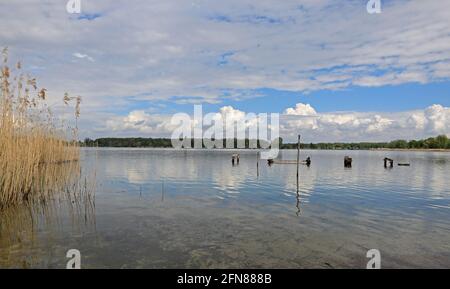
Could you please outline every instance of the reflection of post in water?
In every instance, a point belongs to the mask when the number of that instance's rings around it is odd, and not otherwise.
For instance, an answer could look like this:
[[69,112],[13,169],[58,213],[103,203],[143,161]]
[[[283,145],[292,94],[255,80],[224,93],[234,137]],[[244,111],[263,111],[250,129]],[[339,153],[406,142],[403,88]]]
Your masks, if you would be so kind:
[[299,191],[297,191],[296,200],[296,206],[297,210],[296,215],[299,216],[301,212],[300,207],[300,196]]
[[257,174],[257,178],[259,178],[259,160],[260,156],[259,154],[261,153],[257,152],[256,160]]
[[161,202],[164,202],[164,197],[165,193],[164,186],[164,180],[163,178],[162,182],[161,186],[162,184],[161,191]]

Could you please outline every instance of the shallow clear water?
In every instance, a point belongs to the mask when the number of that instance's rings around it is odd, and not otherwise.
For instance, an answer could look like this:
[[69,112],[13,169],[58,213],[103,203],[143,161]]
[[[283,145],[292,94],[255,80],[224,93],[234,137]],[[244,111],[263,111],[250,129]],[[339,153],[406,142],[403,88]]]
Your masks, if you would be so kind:
[[[312,157],[312,167],[300,166],[299,194],[297,194],[296,165],[276,164],[269,167],[265,161],[260,161],[258,177],[255,151],[240,151],[241,158],[239,166],[232,166],[230,150],[193,150],[183,151],[152,149],[84,149],[82,155],[81,167],[92,176],[94,165],[97,185],[94,208],[77,210],[71,209],[61,201],[55,202],[51,208],[39,213],[32,213],[28,210],[1,215],[0,223],[0,267],[38,267],[65,268],[67,250],[74,248],[81,251],[83,268],[365,268],[367,250],[374,248],[381,252],[381,263],[383,268],[450,268],[450,153],[436,152],[323,151],[301,151],[301,158]],[[382,160],[386,155],[400,162],[409,162],[412,166],[384,169]],[[353,168],[344,168],[343,161],[345,155],[353,156]],[[296,159],[296,151],[281,151],[282,159]]]

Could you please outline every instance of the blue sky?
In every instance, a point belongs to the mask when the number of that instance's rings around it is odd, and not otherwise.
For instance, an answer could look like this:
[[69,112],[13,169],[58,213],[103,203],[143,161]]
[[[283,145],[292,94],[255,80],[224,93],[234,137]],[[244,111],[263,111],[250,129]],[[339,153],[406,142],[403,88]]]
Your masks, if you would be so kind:
[[[450,106],[450,81],[425,84],[412,83],[392,86],[388,85],[374,88],[360,87],[351,87],[341,90],[321,90],[309,93],[285,91],[263,88],[254,92],[258,97],[242,100],[233,100],[225,99],[219,103],[215,104],[203,103],[203,108],[205,112],[215,112],[225,105],[232,106],[236,109],[258,113],[271,112],[281,112],[298,102],[307,103],[315,107],[317,111],[324,112],[348,111],[371,112],[392,112],[416,110],[436,104],[440,104],[444,106]],[[168,113],[179,112],[184,112],[188,113],[192,111],[192,104],[178,104],[171,101],[136,101],[131,103],[129,107],[117,109],[117,112],[127,114],[129,110],[146,109],[149,107],[156,107],[161,111]]]
[[259,1],[243,0],[214,1],[210,0],[176,1],[136,0],[131,4],[126,0],[81,1],[82,14],[69,14],[65,9],[65,1],[50,0],[46,2],[31,0],[24,4],[10,1],[0,3],[0,45],[9,47],[12,60],[22,60],[24,67],[38,78],[40,84],[47,88],[52,107],[64,117],[69,115],[59,101],[64,92],[83,96],[81,131],[82,136],[169,136],[173,128],[170,124],[171,114],[179,112],[192,113],[194,104],[202,104],[205,112],[266,113],[274,112],[289,116],[290,121],[281,121],[282,132],[289,140],[301,131],[313,141],[349,139],[354,140],[388,140],[394,138],[418,138],[441,134],[450,134],[449,116],[450,54],[450,3],[439,0],[422,1],[416,0],[382,1],[382,14],[367,14],[365,0],[263,0]]

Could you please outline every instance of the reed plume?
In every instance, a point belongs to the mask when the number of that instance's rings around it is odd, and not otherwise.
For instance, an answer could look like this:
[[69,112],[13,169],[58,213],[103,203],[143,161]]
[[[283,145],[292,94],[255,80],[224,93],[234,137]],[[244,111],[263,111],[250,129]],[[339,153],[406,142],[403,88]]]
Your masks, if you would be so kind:
[[[47,90],[43,88],[38,88],[36,79],[22,73],[22,65],[19,61],[12,71],[8,64],[8,49],[3,49],[2,54],[2,60],[0,78],[1,91],[0,104],[0,210],[8,206],[23,203],[33,199],[44,199],[54,192],[64,190],[64,186],[79,175],[79,146],[77,141],[78,125],[73,129],[59,125],[57,120],[53,115],[47,103]],[[81,98],[65,95],[63,101],[68,105],[72,100],[76,100],[75,113],[76,122],[80,114],[80,108]]]

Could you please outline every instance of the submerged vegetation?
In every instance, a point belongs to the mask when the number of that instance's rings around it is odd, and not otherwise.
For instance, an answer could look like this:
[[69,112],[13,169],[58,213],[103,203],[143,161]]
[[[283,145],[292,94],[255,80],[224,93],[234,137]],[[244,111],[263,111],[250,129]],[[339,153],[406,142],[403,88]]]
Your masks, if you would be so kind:
[[[45,244],[41,244],[46,238],[39,238],[40,234],[46,235],[47,237],[57,233],[61,228],[62,223],[66,224],[64,229],[69,229],[76,234],[80,234],[95,231],[96,222],[95,215],[95,201],[90,192],[83,183],[87,180],[79,179],[78,182],[74,182],[61,194],[56,194],[50,198],[46,198],[45,201],[40,200],[28,202],[20,206],[10,206],[1,210],[0,223],[0,268],[36,268],[49,266],[33,254],[23,253],[24,252],[29,252]],[[19,246],[22,250],[16,250]]]
[[[1,92],[0,103],[0,210],[10,205],[19,204],[35,199],[44,199],[53,192],[63,190],[67,184],[79,175],[79,146],[76,140],[78,132],[77,124],[74,128],[63,125],[54,117],[50,108],[47,103],[47,89],[37,87],[36,79],[22,72],[20,61],[11,69],[8,63],[8,51],[4,48],[0,77]],[[75,100],[75,120],[79,118],[81,97],[69,97],[66,93],[63,100],[66,105]]]

